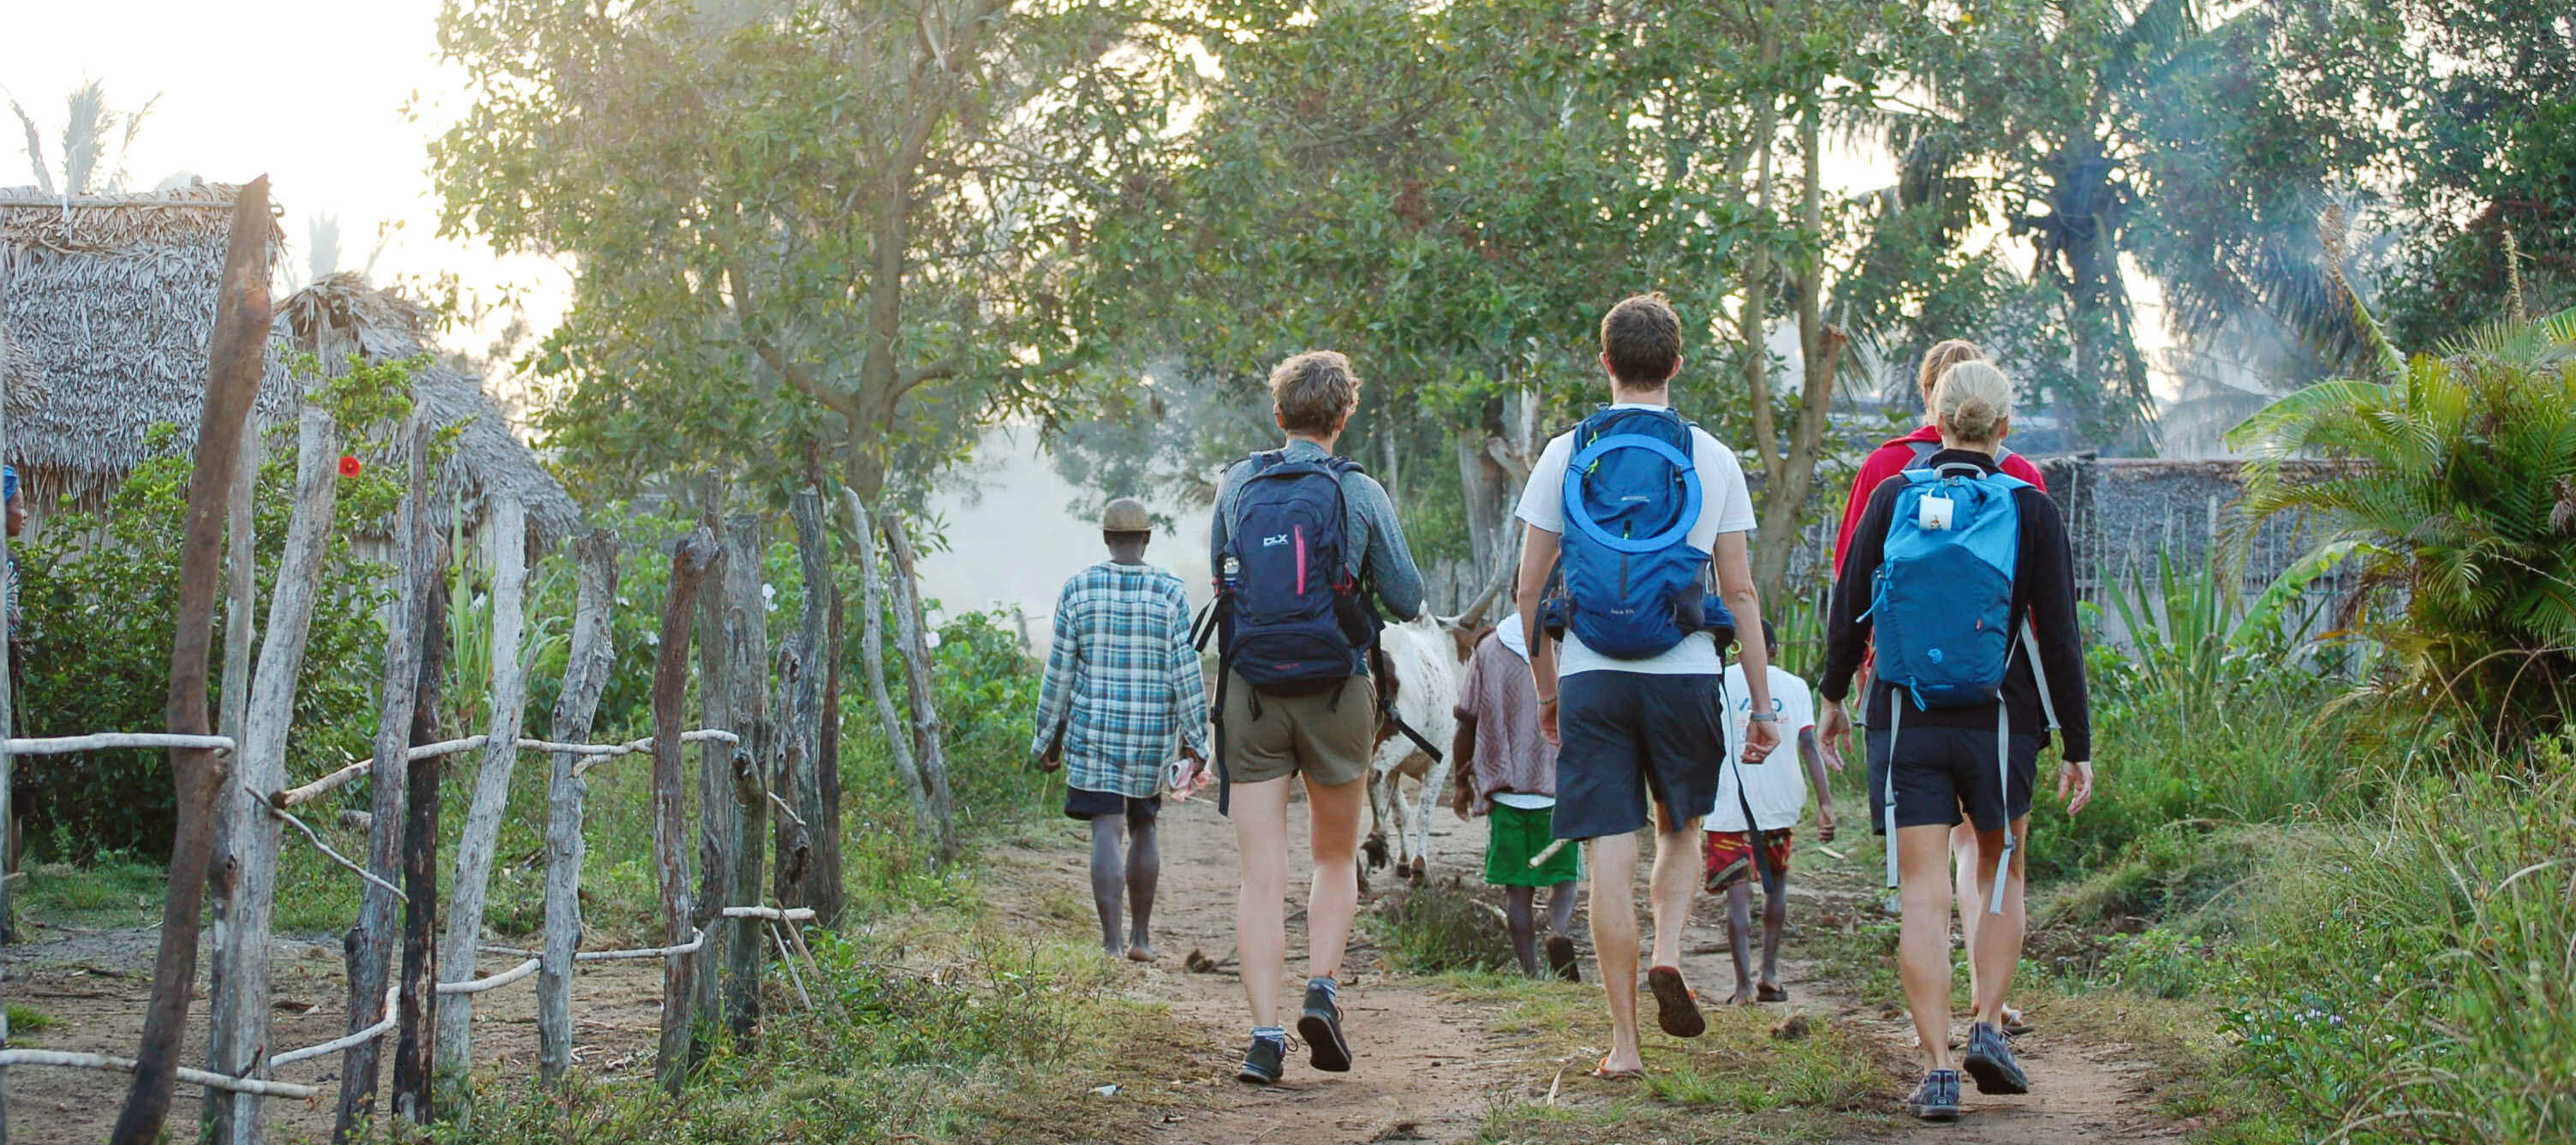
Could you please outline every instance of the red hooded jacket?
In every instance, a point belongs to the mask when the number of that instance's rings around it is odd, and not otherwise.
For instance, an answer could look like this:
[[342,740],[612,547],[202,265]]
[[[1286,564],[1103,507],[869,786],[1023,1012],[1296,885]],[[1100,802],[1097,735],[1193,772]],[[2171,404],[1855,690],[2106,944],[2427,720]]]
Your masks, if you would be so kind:
[[[1925,425],[1906,435],[1885,442],[1867,457],[1856,476],[1838,531],[1833,556],[1837,577],[1859,521],[1873,493],[1882,482],[1901,473],[1914,459],[1913,443],[1930,441],[1937,449],[1941,439],[1937,427]],[[2016,454],[2005,458],[2001,465],[2003,472],[2029,483],[2045,492],[2046,485],[2038,470],[2026,457]]]

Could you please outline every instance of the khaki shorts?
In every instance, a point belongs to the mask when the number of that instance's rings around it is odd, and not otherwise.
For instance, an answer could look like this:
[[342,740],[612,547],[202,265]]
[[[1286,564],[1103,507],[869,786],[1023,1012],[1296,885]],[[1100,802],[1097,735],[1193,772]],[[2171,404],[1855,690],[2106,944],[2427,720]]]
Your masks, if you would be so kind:
[[[1338,691],[1299,696],[1259,695],[1236,674],[1225,683],[1226,700],[1222,711],[1226,776],[1231,784],[1257,783],[1301,773],[1318,786],[1335,787],[1367,777],[1379,725],[1374,684],[1370,677],[1355,674]],[[1253,713],[1257,697],[1258,719]]]

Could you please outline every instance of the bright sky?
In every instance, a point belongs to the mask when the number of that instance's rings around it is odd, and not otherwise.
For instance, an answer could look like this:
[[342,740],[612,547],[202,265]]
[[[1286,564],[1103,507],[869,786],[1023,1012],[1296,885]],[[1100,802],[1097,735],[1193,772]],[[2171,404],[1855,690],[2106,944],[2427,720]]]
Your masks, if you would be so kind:
[[[495,257],[479,243],[439,240],[425,146],[462,107],[459,73],[435,60],[437,0],[268,0],[256,5],[186,0],[121,0],[113,5],[10,4],[9,35],[0,39],[0,86],[36,119],[58,183],[65,94],[89,78],[103,81],[110,108],[130,112],[159,96],[125,160],[128,183],[143,190],[182,170],[219,182],[241,182],[266,172],[281,206],[295,275],[303,274],[307,220],[318,211],[337,214],[342,229],[340,269],[361,269],[382,225],[402,226],[375,266],[377,281],[455,271],[472,289],[531,291],[529,318],[542,331],[560,310],[567,277],[545,259]],[[20,123],[0,119],[0,187],[34,184]]]

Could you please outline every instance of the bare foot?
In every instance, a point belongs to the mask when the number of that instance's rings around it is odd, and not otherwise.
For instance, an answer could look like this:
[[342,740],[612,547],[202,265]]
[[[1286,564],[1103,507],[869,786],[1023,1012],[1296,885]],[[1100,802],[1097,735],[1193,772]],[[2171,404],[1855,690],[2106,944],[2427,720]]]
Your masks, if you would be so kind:
[[1731,1006],[1749,1006],[1754,1004],[1755,998],[1752,992],[1746,989],[1739,989],[1728,997],[1725,1004]]
[[1125,957],[1129,960],[1141,963],[1150,963],[1156,961],[1157,957],[1150,945],[1145,943],[1139,943],[1126,948]]

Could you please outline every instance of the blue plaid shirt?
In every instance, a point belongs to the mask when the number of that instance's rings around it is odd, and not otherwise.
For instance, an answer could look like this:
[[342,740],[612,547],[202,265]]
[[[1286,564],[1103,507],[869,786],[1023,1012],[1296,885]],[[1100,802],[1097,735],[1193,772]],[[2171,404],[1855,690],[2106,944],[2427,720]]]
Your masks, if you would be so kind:
[[1156,794],[1162,768],[1184,744],[1203,755],[1207,750],[1207,703],[1199,659],[1189,642],[1190,615],[1186,593],[1178,577],[1160,567],[1103,561],[1069,578],[1055,607],[1053,640],[1041,696],[1033,752],[1044,753],[1060,733],[1066,780],[1072,788],[1144,798]]

